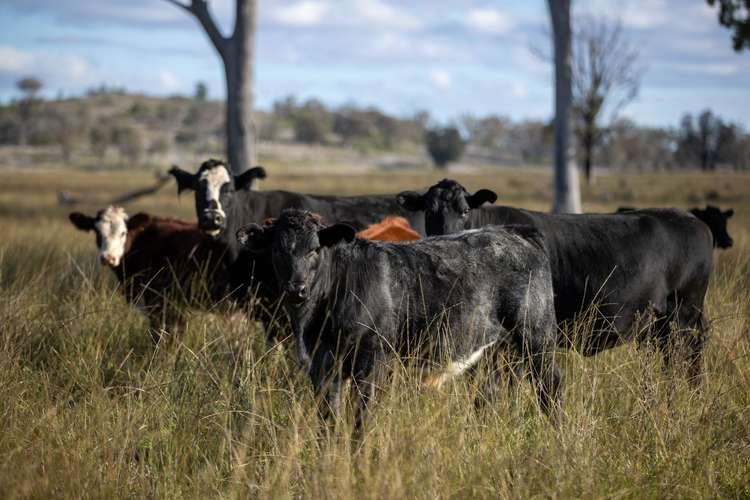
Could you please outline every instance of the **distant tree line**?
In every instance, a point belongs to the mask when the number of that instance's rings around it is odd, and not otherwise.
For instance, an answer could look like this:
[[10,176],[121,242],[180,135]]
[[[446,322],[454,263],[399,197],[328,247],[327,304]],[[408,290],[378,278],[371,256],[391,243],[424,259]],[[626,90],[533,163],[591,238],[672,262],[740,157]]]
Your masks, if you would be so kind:
[[[83,97],[45,100],[38,95],[42,83],[26,81],[21,98],[0,106],[0,145],[19,145],[57,147],[62,160],[85,156],[99,162],[125,162],[132,164],[160,160],[160,156],[171,151],[189,151],[199,155],[220,154],[224,142],[223,103],[208,100],[206,85],[198,83],[193,97],[156,98],[126,93],[123,89],[100,87],[92,89]],[[507,165],[549,164],[553,159],[554,135],[552,123],[538,120],[514,121],[506,117],[465,115],[447,124],[437,123],[424,111],[409,117],[396,117],[374,107],[347,105],[331,107],[316,99],[302,101],[290,97],[277,101],[269,112],[255,112],[256,127],[261,141],[326,145],[351,148],[363,152],[382,151],[429,154],[438,167],[463,158],[468,162]],[[721,166],[750,170],[750,136],[740,127],[706,110],[696,114],[686,114],[674,128],[643,127],[623,117],[601,128],[591,161],[598,166],[636,170],[698,168],[709,171]],[[584,166],[586,151],[581,148],[578,152],[580,165]]]

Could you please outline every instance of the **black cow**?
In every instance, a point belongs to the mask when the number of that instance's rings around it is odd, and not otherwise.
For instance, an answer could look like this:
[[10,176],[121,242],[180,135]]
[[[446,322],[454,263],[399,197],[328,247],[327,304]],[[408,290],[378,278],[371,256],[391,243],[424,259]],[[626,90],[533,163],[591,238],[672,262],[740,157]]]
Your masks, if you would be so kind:
[[[727,227],[728,219],[734,214],[734,210],[730,208],[724,212],[718,207],[711,205],[707,205],[705,209],[693,208],[689,212],[705,223],[711,231],[713,238],[713,244],[715,248],[726,249],[733,246],[733,239],[728,233]],[[623,213],[632,211],[637,209],[633,207],[619,207],[616,213]]]
[[733,238],[728,234],[727,227],[728,219],[734,214],[734,210],[730,208],[724,212],[718,207],[711,205],[707,205],[705,209],[693,208],[689,212],[705,223],[709,228],[713,236],[714,246],[722,249],[726,249],[733,246]]
[[[538,229],[543,235],[550,256],[557,318],[561,323],[571,321],[595,304],[593,329],[575,339],[560,337],[561,345],[578,348],[584,355],[592,355],[632,339],[638,330],[638,318],[647,312],[656,316],[656,324],[641,340],[653,339],[662,350],[668,365],[675,340],[683,346],[689,364],[691,379],[699,373],[704,335],[703,305],[712,265],[711,233],[706,226],[684,211],[665,209],[646,209],[611,215],[590,214],[580,215],[549,214],[502,206],[481,207],[498,199],[494,192],[484,189],[472,194],[455,181],[445,179],[432,187],[423,195],[406,191],[399,195],[400,202],[410,210],[424,212],[427,234],[444,234],[494,224],[528,224]],[[670,325],[673,320],[678,329],[672,335]]]
[[559,406],[562,396],[562,382],[553,355],[556,332],[549,264],[539,233],[530,227],[489,228],[455,235],[401,243],[379,242],[355,239],[355,229],[345,224],[323,225],[320,218],[302,210],[285,209],[273,226],[262,227],[252,224],[238,232],[238,241],[251,251],[270,251],[278,285],[285,290],[285,303],[298,344],[300,359],[308,366],[313,385],[326,402],[323,413],[338,411],[342,382],[350,377],[362,410],[372,393],[374,382],[386,373],[387,359],[393,355],[404,357],[416,354],[424,360],[447,356],[451,360],[445,373],[431,380],[436,385],[469,369],[484,356],[495,357],[500,349],[528,362],[542,408],[548,412]]
[[179,192],[188,189],[195,191],[195,204],[200,229],[228,245],[231,258],[236,257],[238,250],[235,234],[240,227],[249,223],[261,223],[270,217],[277,217],[283,208],[298,208],[312,211],[332,222],[346,222],[360,230],[391,215],[401,215],[407,218],[412,226],[423,235],[422,218],[406,211],[400,206],[394,195],[342,196],[314,195],[283,191],[250,191],[249,186],[253,178],[265,177],[265,171],[260,167],[256,167],[238,176],[232,176],[224,162],[211,159],[202,164],[195,175],[175,167],[169,171],[177,181]]

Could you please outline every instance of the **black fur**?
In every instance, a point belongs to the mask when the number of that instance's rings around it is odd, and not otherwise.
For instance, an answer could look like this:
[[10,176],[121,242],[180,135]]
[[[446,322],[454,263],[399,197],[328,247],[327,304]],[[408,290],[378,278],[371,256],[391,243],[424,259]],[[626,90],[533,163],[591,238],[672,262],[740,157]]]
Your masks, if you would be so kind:
[[260,231],[256,225],[244,240],[256,250],[265,244],[270,249],[277,283],[288,292],[286,306],[300,350],[300,358],[308,364],[312,381],[327,403],[325,411],[337,409],[340,388],[345,379],[350,378],[363,404],[370,397],[375,381],[383,375],[387,359],[392,355],[405,356],[417,354],[429,359],[442,354],[454,359],[464,359],[487,343],[496,342],[486,353],[490,357],[500,349],[507,350],[528,362],[537,384],[542,407],[548,411],[558,406],[562,396],[562,383],[552,355],[556,334],[549,264],[539,232],[532,228],[490,228],[474,232],[402,243],[388,243],[348,238],[352,233],[340,225],[334,226],[336,238],[321,239],[331,229],[308,212],[285,209],[275,224]]
[[[638,316],[653,312],[659,320],[652,332],[659,344],[666,346],[677,338],[686,337],[685,329],[698,330],[691,338],[689,353],[693,374],[699,370],[703,336],[703,305],[712,265],[711,236],[707,228],[685,212],[668,209],[649,209],[629,211],[614,215],[556,215],[502,206],[487,206],[472,210],[467,199],[472,196],[457,182],[446,179],[431,187],[423,197],[425,223],[428,235],[453,233],[465,229],[507,224],[526,224],[535,227],[543,234],[550,258],[557,320],[562,323],[569,322],[597,303],[593,328],[579,339],[563,339],[563,345],[578,348],[584,355],[591,355],[634,338]],[[670,334],[669,322],[674,320],[678,327],[677,334]],[[670,349],[664,349],[667,359]]]
[[709,205],[704,209],[694,208],[689,211],[708,226],[712,234],[714,247],[722,249],[727,249],[733,246],[733,239],[729,234],[727,228],[728,219],[733,216],[734,210],[730,208],[724,212],[718,207]]
[[[715,248],[726,249],[733,247],[733,239],[729,234],[727,228],[728,219],[733,216],[734,210],[730,208],[724,212],[718,207],[708,204],[704,210],[696,207],[688,211],[707,225],[711,232],[713,237],[713,245]],[[616,213],[624,213],[633,211],[638,209],[631,207],[619,207]]]

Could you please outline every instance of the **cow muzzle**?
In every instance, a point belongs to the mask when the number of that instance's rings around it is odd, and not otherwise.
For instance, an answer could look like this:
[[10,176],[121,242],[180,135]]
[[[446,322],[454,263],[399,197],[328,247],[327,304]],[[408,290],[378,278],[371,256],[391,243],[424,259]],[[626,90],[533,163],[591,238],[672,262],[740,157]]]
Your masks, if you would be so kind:
[[717,242],[717,246],[720,248],[725,249],[729,248],[733,246],[733,240],[731,237],[727,237]]
[[302,282],[289,282],[285,288],[285,293],[288,301],[294,304],[300,304],[304,302],[308,297],[308,291],[306,285]]
[[205,210],[200,217],[199,222],[200,229],[205,233],[213,237],[217,237],[223,228],[225,227],[226,219],[225,215],[221,212],[217,210]]
[[100,254],[100,261],[102,265],[106,265],[113,268],[118,266],[119,264],[119,258],[113,255],[109,254]]

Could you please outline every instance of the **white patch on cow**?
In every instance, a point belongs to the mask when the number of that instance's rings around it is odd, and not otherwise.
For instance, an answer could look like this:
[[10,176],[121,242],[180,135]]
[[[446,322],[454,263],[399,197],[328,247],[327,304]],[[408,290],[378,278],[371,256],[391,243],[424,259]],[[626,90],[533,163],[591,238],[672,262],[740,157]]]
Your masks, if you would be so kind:
[[99,257],[101,261],[112,267],[117,267],[120,263],[125,252],[127,236],[127,223],[128,217],[124,209],[120,207],[109,206],[101,214],[95,224],[95,228],[101,240],[99,248]]
[[450,362],[444,371],[438,374],[428,377],[424,382],[427,386],[439,389],[445,382],[462,374],[477,363],[485,350],[497,342],[494,341],[482,346],[465,358]]
[[221,187],[231,181],[229,174],[225,166],[220,165],[204,171],[199,175],[199,181],[206,181],[206,201],[210,206],[212,201],[216,202],[215,210],[223,216],[227,215],[224,212],[220,202],[220,193]]

